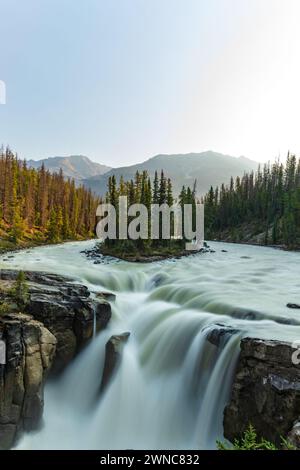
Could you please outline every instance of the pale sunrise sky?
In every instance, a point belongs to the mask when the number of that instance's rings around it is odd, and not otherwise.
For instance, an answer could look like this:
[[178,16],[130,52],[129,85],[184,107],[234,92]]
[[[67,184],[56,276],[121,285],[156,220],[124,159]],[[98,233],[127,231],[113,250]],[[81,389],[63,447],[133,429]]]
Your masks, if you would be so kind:
[[158,153],[177,153],[200,152],[209,149],[236,156],[242,155],[261,161],[275,158],[280,154],[284,157],[288,149],[300,155],[300,0],[0,0],[1,35],[0,44],[0,79],[6,83],[7,103],[0,106],[0,143],[8,144],[23,157],[36,159],[57,155],[83,154],[98,162],[113,166],[126,165],[142,161]]

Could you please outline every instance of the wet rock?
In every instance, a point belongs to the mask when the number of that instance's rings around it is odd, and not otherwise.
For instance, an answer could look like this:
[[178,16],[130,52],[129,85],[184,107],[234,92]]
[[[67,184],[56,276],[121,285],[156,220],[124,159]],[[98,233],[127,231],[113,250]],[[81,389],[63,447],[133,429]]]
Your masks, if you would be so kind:
[[[104,299],[91,300],[89,289],[88,291],[87,287],[76,283],[70,278],[53,274],[38,272],[25,272],[27,282],[29,291],[29,301],[26,307],[26,312],[45,325],[45,327],[57,338],[57,346],[55,360],[52,368],[52,372],[59,372],[65,368],[75,356],[93,336],[94,320],[94,315],[96,318],[96,328],[97,332],[105,328],[111,316],[111,308],[109,303]],[[18,272],[10,270],[2,270],[0,273],[0,280],[10,283],[16,279]]]
[[167,277],[163,274],[155,274],[152,278],[152,282],[155,287],[157,287],[161,285],[162,285],[166,278]]
[[95,303],[89,298],[90,294],[85,286],[69,284],[66,283],[55,288],[45,289],[34,285],[29,288],[30,294],[30,301],[26,309],[29,313],[42,322],[54,334],[57,339],[57,351],[53,371],[58,372],[64,368],[85,345],[89,339],[93,337],[94,319],[94,314],[96,317],[96,331],[98,332],[105,328],[111,316],[111,308],[108,302],[104,300],[99,300]]
[[6,344],[6,364],[0,365],[0,449],[7,449],[11,447],[22,430],[32,430],[37,428],[42,417],[44,401],[43,394],[44,382],[54,360],[57,341],[53,334],[45,328],[43,324],[35,320],[31,316],[23,314],[8,314],[0,317],[0,339]]
[[265,319],[265,315],[263,313],[256,311],[251,310],[244,308],[237,308],[239,307],[235,308],[230,314],[233,318],[235,318],[252,321]]
[[287,440],[291,445],[297,449],[300,449],[300,421],[296,421],[293,426],[292,430],[288,433]]
[[230,401],[224,412],[224,436],[232,442],[235,438],[239,438],[246,429],[250,422],[255,428],[259,437],[264,437],[280,446],[281,436],[285,438],[293,428],[295,420],[300,417],[300,365],[293,361],[296,350],[290,343],[250,338],[246,338],[241,341],[241,351],[235,376]]
[[208,341],[212,344],[218,347],[220,346],[224,346],[231,337],[236,334],[240,332],[238,331],[240,330],[229,327],[221,325],[217,325],[213,328],[209,327],[209,331],[206,337],[207,341]]
[[286,306],[291,309],[300,309],[300,305],[298,304],[290,303],[289,302]]
[[[88,289],[84,286],[76,283],[69,278],[41,272],[25,272],[28,285],[29,300],[25,308],[26,313],[20,313],[17,306],[11,298],[8,291],[12,286],[19,272],[10,270],[1,270],[0,275],[0,300],[7,305],[7,313],[1,313],[0,320],[0,334],[2,357],[0,357],[0,449],[6,449],[11,447],[23,430],[29,431],[35,429],[39,426],[43,411],[43,389],[46,378],[50,372],[59,372],[70,363],[75,356],[93,335],[94,323],[98,332],[105,328],[111,316],[111,310],[110,305],[104,298],[92,300]],[[2,359],[4,349],[6,358]]]
[[122,355],[122,351],[125,344],[128,340],[131,333],[127,332],[122,334],[112,336],[109,340],[106,345],[105,358],[103,371],[101,385],[100,389],[102,393],[103,392],[114,375],[119,367]]
[[96,295],[97,298],[100,299],[105,299],[109,301],[115,301],[116,299],[116,295],[110,292],[97,292]]

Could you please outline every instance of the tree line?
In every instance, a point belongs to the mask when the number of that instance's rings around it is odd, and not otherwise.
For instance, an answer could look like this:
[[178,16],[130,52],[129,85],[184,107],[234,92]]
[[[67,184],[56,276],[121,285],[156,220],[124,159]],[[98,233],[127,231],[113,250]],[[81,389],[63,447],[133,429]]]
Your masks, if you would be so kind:
[[85,238],[93,236],[96,222],[95,214],[99,199],[82,186],[76,187],[74,180],[70,179],[66,180],[62,171],[52,174],[42,166],[37,170],[28,167],[25,160],[21,160],[8,148],[0,150],[0,217],[1,235],[6,234],[12,242],[17,243],[25,238],[43,242],[57,242],[70,239]]
[[257,172],[245,173],[242,178],[237,177],[235,181],[231,178],[230,183],[216,188],[211,187],[203,199],[205,206],[205,218],[206,238],[213,238],[222,239],[226,233],[232,241],[243,241],[248,236],[263,234],[262,244],[282,244],[289,248],[295,248],[300,246],[300,160],[296,156],[289,153],[285,165],[277,161],[273,164],[269,163],[259,167]]

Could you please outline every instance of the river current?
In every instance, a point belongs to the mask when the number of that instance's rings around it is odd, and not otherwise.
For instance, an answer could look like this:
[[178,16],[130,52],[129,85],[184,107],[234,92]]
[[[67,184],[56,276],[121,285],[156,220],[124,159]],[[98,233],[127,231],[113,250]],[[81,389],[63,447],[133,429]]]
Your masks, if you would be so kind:
[[[45,392],[45,409],[43,426],[39,431],[25,435],[17,446],[22,449],[215,449],[216,439],[223,439],[222,422],[224,408],[229,398],[241,338],[247,336],[295,341],[300,340],[300,311],[286,308],[286,303],[300,303],[300,253],[285,252],[276,249],[242,245],[209,243],[216,253],[197,254],[178,260],[169,260],[148,264],[120,262],[105,258],[97,265],[80,251],[92,248],[96,242],[88,241],[32,249],[15,253],[13,259],[3,255],[0,259],[0,268],[47,271],[70,276],[87,286],[92,292],[107,291],[116,294],[116,300],[111,303],[113,315],[107,329],[97,335],[87,348],[74,361],[59,379],[47,384]],[[104,360],[105,344],[111,335],[130,331],[130,338],[124,349],[120,368],[102,397],[98,396]],[[229,330],[216,345],[206,338],[217,329]]]

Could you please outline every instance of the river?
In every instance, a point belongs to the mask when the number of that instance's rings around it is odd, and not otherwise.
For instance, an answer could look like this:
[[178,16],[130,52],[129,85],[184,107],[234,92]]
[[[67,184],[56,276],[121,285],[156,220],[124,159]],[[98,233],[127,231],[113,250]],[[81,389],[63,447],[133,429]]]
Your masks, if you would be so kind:
[[[103,258],[102,263],[96,265],[80,251],[94,247],[94,240],[37,248],[15,253],[13,258],[0,257],[0,268],[47,271],[70,276],[85,284],[93,292],[106,290],[116,294],[116,300],[112,304],[113,315],[108,328],[97,336],[64,373],[60,379],[46,384],[44,425],[39,431],[24,435],[17,448],[26,449],[215,449],[216,439],[223,439],[222,424],[223,410],[229,396],[241,338],[247,336],[270,338],[294,341],[300,339],[300,311],[286,308],[287,302],[300,303],[300,254],[261,247],[216,243],[209,244],[215,253],[198,254],[178,260],[168,260],[151,264],[132,264]],[[105,344],[111,335],[130,331],[130,338],[124,349],[121,366],[101,398],[96,395],[100,385],[104,358]],[[229,328],[217,347],[206,339],[213,329]]]

